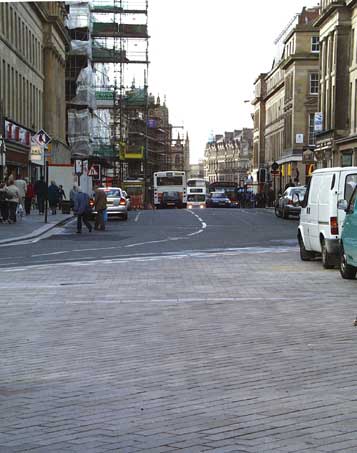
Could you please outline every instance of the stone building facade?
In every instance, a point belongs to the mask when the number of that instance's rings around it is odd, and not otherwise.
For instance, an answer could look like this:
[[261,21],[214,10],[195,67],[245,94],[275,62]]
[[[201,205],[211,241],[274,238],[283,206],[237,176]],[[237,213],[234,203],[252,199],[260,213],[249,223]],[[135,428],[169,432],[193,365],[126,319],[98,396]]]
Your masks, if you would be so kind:
[[0,4],[0,70],[1,132],[5,138],[6,158],[3,169],[5,174],[20,175],[37,177],[44,161],[31,155],[31,136],[41,128],[45,129],[52,138],[53,155],[59,160],[67,159],[65,104],[64,90],[65,86],[65,51],[69,42],[64,24],[65,12],[64,2],[9,2]]
[[190,143],[188,134],[187,133],[185,139],[182,139],[179,134],[175,142],[171,148],[171,166],[170,170],[175,171],[185,171],[187,175],[190,170]]
[[218,182],[233,182],[239,184],[245,181],[252,168],[253,146],[253,129],[246,128],[230,132],[225,132],[224,135],[216,135],[213,140],[207,143],[204,156],[204,177],[209,183]]
[[346,166],[357,165],[357,38],[357,0],[322,0],[321,5],[321,15],[315,24],[320,30],[320,47],[321,51],[320,68],[320,79],[319,112],[321,112],[322,126],[316,137],[315,157],[317,161],[317,166],[321,168],[335,166]]
[[[290,179],[294,180],[296,184],[304,184],[309,171],[303,160],[303,152],[309,146],[314,146],[315,137],[314,132],[314,120],[318,105],[319,41],[318,29],[313,26],[319,15],[319,7],[309,8],[303,8],[302,12],[295,16],[276,41],[276,53],[271,71],[265,74],[260,74],[254,84],[255,96],[252,102],[254,109],[254,180],[262,184],[262,191],[265,184],[272,184],[276,189],[283,188]],[[278,176],[271,177],[271,165],[276,162],[279,166],[279,172]]]

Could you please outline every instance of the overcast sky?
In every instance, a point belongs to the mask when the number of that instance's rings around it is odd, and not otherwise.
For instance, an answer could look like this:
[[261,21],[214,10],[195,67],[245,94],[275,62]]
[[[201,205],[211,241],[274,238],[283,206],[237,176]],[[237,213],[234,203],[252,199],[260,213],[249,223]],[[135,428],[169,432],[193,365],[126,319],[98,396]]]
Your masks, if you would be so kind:
[[[204,148],[211,132],[216,134],[244,127],[253,127],[250,115],[252,107],[244,101],[252,98],[254,79],[262,72],[267,72],[271,67],[274,56],[274,41],[296,13],[300,12],[303,6],[311,7],[316,5],[319,1],[305,0],[257,0],[253,1],[233,0],[149,0],[149,28],[150,38],[149,56],[151,63],[149,71],[149,90],[155,95],[160,94],[162,100],[166,94],[170,117],[170,122],[175,126],[184,125],[189,134],[191,143],[191,162],[194,163],[203,157]],[[177,129],[174,136],[181,130]]]

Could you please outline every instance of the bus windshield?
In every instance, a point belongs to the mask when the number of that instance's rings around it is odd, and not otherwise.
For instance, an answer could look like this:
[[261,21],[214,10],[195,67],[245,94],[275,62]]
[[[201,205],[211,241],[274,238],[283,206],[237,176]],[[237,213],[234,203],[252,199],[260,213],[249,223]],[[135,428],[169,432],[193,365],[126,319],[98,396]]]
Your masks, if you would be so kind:
[[204,187],[206,186],[206,182],[203,180],[190,180],[187,182],[187,186],[190,187]]
[[190,202],[205,202],[206,196],[204,195],[192,194],[187,196],[187,201]]
[[157,186],[179,186],[183,184],[183,181],[182,176],[167,176],[163,177],[158,177],[157,180]]

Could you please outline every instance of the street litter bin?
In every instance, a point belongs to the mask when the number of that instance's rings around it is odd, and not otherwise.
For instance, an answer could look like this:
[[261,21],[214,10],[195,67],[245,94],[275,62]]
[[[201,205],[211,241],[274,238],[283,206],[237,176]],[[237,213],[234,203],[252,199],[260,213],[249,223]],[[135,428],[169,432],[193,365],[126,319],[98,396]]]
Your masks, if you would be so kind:
[[71,204],[70,200],[64,200],[61,202],[62,212],[64,214],[70,214],[71,212]]

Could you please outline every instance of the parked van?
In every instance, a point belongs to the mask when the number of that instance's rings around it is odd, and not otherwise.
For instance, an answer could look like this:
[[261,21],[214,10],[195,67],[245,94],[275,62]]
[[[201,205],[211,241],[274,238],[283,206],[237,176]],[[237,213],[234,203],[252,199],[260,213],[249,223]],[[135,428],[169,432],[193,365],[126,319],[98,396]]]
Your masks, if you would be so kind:
[[348,279],[355,279],[357,272],[357,187],[356,187],[348,205],[346,205],[346,217],[344,223],[341,239],[340,250],[340,271],[343,278]]
[[313,259],[316,255],[321,255],[324,268],[331,268],[339,263],[340,245],[341,232],[346,214],[345,207],[350,201],[353,191],[357,183],[357,167],[338,167],[316,170],[313,174],[306,191],[304,199],[300,204],[301,206],[300,223],[298,229],[298,237],[300,248],[300,253],[301,259],[305,261]]

